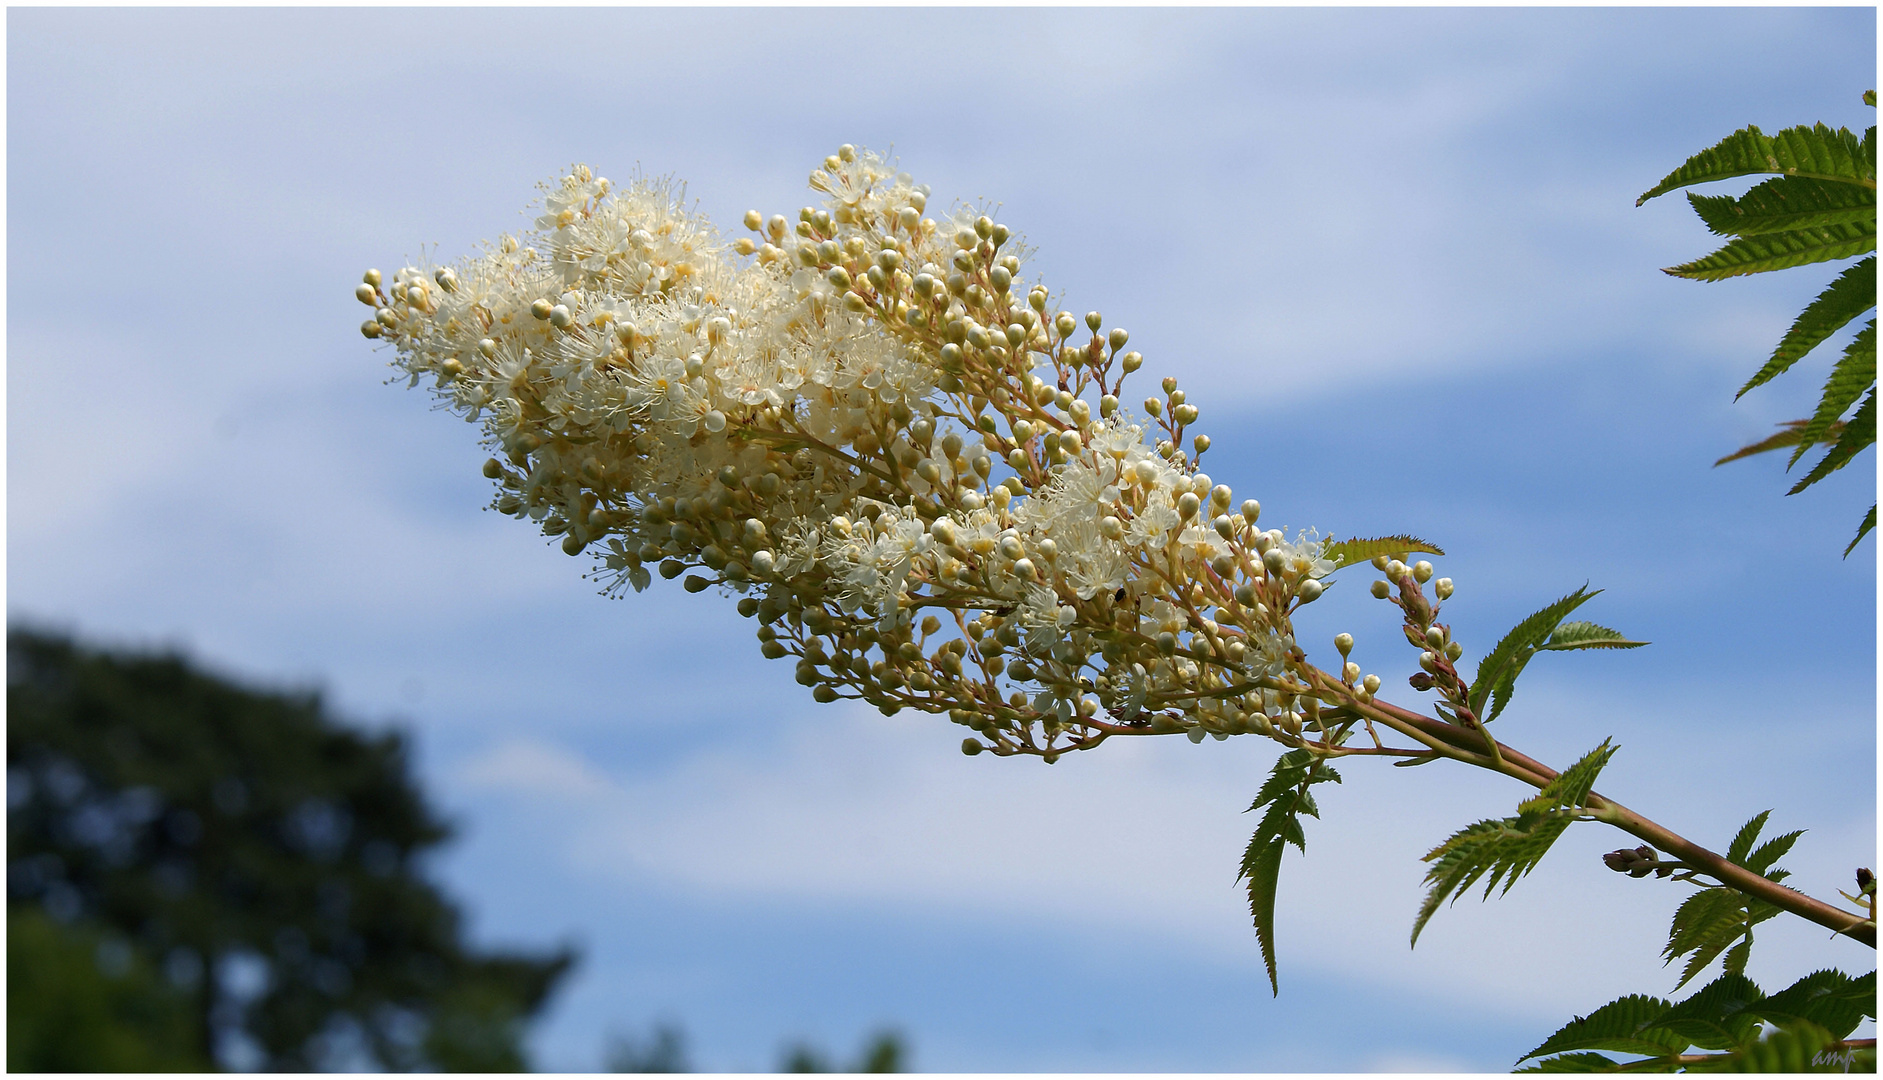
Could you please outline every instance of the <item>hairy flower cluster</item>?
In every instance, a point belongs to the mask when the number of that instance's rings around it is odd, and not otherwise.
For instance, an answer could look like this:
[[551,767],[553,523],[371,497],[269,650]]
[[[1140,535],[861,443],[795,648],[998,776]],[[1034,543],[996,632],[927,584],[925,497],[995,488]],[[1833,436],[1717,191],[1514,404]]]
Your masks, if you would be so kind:
[[[963,750],[1056,756],[1121,733],[1262,734],[1293,744],[1319,707],[1289,615],[1318,596],[1333,565],[1316,535],[1258,530],[1259,505],[1213,483],[1182,446],[1200,412],[1170,378],[1137,416],[1120,404],[1121,381],[1143,361],[1099,315],[1053,311],[1046,288],[1022,282],[1025,253],[1007,228],[973,207],[928,217],[928,190],[871,153],[844,146],[809,177],[823,202],[787,218],[747,213],[748,236],[729,244],[665,182],[641,180],[621,190],[581,166],[546,188],[534,229],[453,265],[368,273],[357,295],[376,310],[362,332],[392,345],[413,383],[430,376],[446,406],[483,426],[498,511],[535,521],[571,555],[592,551],[609,593],[686,573],[689,592],[716,586],[740,595],[768,657],[797,657],[798,678],[822,701],[846,697],[947,715],[978,733]],[[1366,701],[1378,680],[1359,690],[1351,663],[1340,683]]]

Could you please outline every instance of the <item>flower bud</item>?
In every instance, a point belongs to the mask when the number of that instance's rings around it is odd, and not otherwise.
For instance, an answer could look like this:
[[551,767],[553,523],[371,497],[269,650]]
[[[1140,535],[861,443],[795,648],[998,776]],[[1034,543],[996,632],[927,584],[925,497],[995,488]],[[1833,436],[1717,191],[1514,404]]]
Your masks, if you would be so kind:
[[[1170,395],[1177,393],[1178,382],[1174,376],[1165,376],[1161,382],[1161,386],[1165,394]],[[1173,404],[1182,402],[1180,397],[1173,400]]]
[[763,216],[757,209],[747,210],[743,218],[743,224],[747,229],[755,232],[761,230],[764,222]]
[[1210,437],[1201,433],[1193,437],[1193,445],[1196,453],[1200,455],[1208,450],[1212,444]]
[[1364,690],[1369,694],[1373,694],[1377,693],[1382,683],[1380,677],[1376,674],[1369,674],[1364,677],[1361,684]]
[[1419,665],[1424,671],[1434,674],[1438,671],[1437,657],[1431,651],[1422,651],[1419,657]]
[[559,329],[566,329],[573,324],[573,316],[565,305],[557,304],[550,309],[549,320],[552,325]]
[[1235,532],[1235,525],[1232,519],[1226,515],[1219,515],[1212,522],[1215,531],[1225,540],[1232,538]]
[[1261,508],[1259,502],[1253,499],[1243,501],[1239,510],[1246,523],[1253,524],[1259,519]]
[[1338,652],[1344,658],[1350,654],[1355,643],[1352,635],[1344,632],[1336,635],[1334,642]]
[[1272,546],[1262,553],[1262,563],[1271,574],[1280,574],[1287,568],[1287,559],[1284,553],[1278,548]]
[[375,320],[367,320],[362,323],[360,328],[362,335],[370,339],[376,339],[380,337],[382,333],[382,329],[380,323]]
[[1192,492],[1186,492],[1177,499],[1176,508],[1182,521],[1187,521],[1196,515],[1202,501]]
[[380,286],[383,280],[381,273],[378,269],[368,269],[363,276],[363,282],[367,285],[376,289]]
[[1444,631],[1438,626],[1427,627],[1424,636],[1429,647],[1435,650],[1443,648],[1446,638]]
[[1408,569],[1404,563],[1396,559],[1389,562],[1387,569],[1388,578],[1396,584],[1407,575]]
[[1301,603],[1309,603],[1315,601],[1322,595],[1324,588],[1318,580],[1309,579],[1301,582],[1297,590]]
[[1033,581],[1037,576],[1037,570],[1030,558],[1020,558],[1014,562],[1012,569],[1013,575],[1021,581]]
[[1429,561],[1421,560],[1413,565],[1412,572],[1416,582],[1423,584],[1430,580],[1434,572],[1433,565]]
[[980,741],[973,738],[968,738],[963,740],[961,747],[962,753],[967,756],[974,756],[980,754],[986,748]]
[[1370,592],[1375,598],[1382,599],[1386,599],[1390,596],[1391,590],[1390,584],[1386,581],[1382,579],[1380,580],[1375,580],[1370,587]]
[[1122,539],[1125,531],[1122,521],[1115,516],[1107,515],[1100,519],[1098,525],[1101,535],[1108,540],[1115,541]]
[[378,301],[376,288],[363,282],[356,286],[355,295],[359,301],[370,306],[377,306]]
[[554,305],[548,299],[538,299],[531,304],[530,311],[533,316],[540,320],[550,319]]
[[1149,397],[1143,402],[1143,406],[1146,413],[1153,418],[1161,416],[1163,409],[1162,402],[1158,399],[1154,397]]
[[696,575],[688,575],[683,581],[683,588],[690,593],[697,593],[703,591],[710,586],[711,582],[706,578]]
[[1448,600],[1453,593],[1454,589],[1452,580],[1448,578],[1440,578],[1434,584],[1435,594],[1440,601]]
[[1358,664],[1350,661],[1343,664],[1343,680],[1350,684],[1359,677],[1361,669]]
[[1063,339],[1068,338],[1077,330],[1077,319],[1069,312],[1061,311],[1055,316],[1054,327],[1059,337]]
[[1464,651],[1462,644],[1456,641],[1451,641],[1444,648],[1444,652],[1447,658],[1455,662],[1461,657]]
[[1234,598],[1238,605],[1247,608],[1253,608],[1257,602],[1257,595],[1253,585],[1246,582],[1237,586],[1234,591]]

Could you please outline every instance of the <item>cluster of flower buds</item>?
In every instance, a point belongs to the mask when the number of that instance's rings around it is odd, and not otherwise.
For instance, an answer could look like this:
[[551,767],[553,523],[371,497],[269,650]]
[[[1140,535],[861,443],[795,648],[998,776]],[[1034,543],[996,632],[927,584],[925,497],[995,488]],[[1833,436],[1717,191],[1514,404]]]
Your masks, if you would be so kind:
[[1291,613],[1320,596],[1332,563],[1317,536],[1257,528],[1261,507],[1197,470],[1208,437],[1183,440],[1200,415],[1173,378],[1135,414],[1121,403],[1122,379],[1144,363],[1123,329],[1056,309],[1048,290],[1022,281],[1025,252],[1007,227],[976,207],[930,217],[927,190],[871,153],[845,145],[809,178],[822,203],[787,217],[747,213],[748,236],[728,244],[664,182],[640,181],[620,190],[582,166],[546,187],[535,229],[452,266],[368,272],[356,295],[375,310],[362,333],[394,346],[397,366],[484,430],[498,511],[535,521],[571,555],[591,552],[608,593],[647,587],[652,573],[738,594],[769,658],[795,658],[798,679],[821,701],[859,697],[890,713],[906,708],[946,715],[973,731],[963,751],[1056,757],[1121,734],[1264,735],[1293,746],[1333,728],[1322,719],[1323,698],[1368,701],[1380,682],[1345,661],[1336,680],[1311,670],[1294,638]]
[[1607,853],[1602,856],[1605,865],[1611,870],[1637,878],[1644,877],[1651,873],[1663,878],[1672,873],[1677,865],[1661,862],[1656,851],[1650,846],[1642,845],[1632,849],[1623,849]]

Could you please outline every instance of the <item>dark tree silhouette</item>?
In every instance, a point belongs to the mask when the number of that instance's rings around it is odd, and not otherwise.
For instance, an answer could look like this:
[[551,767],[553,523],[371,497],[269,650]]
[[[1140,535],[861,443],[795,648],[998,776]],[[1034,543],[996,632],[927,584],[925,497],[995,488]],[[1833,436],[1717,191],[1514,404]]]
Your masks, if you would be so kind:
[[[205,674],[178,656],[121,654],[88,649],[56,636],[15,629],[8,633],[9,921],[50,916],[33,956],[51,957],[36,967],[9,963],[9,1069],[200,1068],[207,1063],[299,1071],[328,1067],[501,1071],[523,1070],[522,1031],[574,959],[569,950],[544,955],[480,954],[462,942],[459,912],[420,872],[419,857],[449,835],[413,781],[401,736],[350,731],[328,716],[318,696],[257,691]],[[143,978],[152,1001],[123,1015],[161,1020],[102,1059],[78,1035],[48,1002],[86,997],[34,995],[32,987],[80,985],[61,958],[93,941],[100,970],[122,955],[118,983]],[[172,1037],[163,994],[180,999],[189,1036],[180,1047]],[[93,1007],[99,1024],[117,1023]]]

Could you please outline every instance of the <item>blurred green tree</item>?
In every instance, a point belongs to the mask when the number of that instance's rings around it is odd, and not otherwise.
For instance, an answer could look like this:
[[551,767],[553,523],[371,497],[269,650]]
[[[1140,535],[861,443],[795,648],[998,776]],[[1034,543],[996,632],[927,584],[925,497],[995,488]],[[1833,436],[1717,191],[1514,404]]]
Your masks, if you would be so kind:
[[450,835],[413,782],[401,736],[350,731],[327,715],[318,695],[258,692],[203,673],[178,656],[118,654],[87,649],[54,634],[8,630],[9,1070],[202,1068],[209,1064],[301,1072],[320,1068],[520,1071],[524,1029],[574,960],[569,949],[541,955],[479,953],[463,942],[459,913],[423,875],[420,858]]
[[685,1030],[676,1023],[660,1023],[645,1042],[629,1037],[615,1037],[606,1054],[605,1071],[617,1073],[683,1073],[692,1071],[687,1055]]
[[208,1071],[213,1065],[200,1049],[189,996],[167,983],[144,957],[122,940],[75,925],[61,925],[33,907],[10,909],[7,931],[9,1001],[7,1039],[8,1066],[13,1070],[60,1072]]
[[894,1073],[906,1071],[906,1049],[901,1037],[893,1031],[884,1031],[872,1036],[862,1048],[853,1065],[840,1069],[835,1067],[827,1055],[809,1044],[799,1043],[788,1050],[778,1071],[788,1073]]

